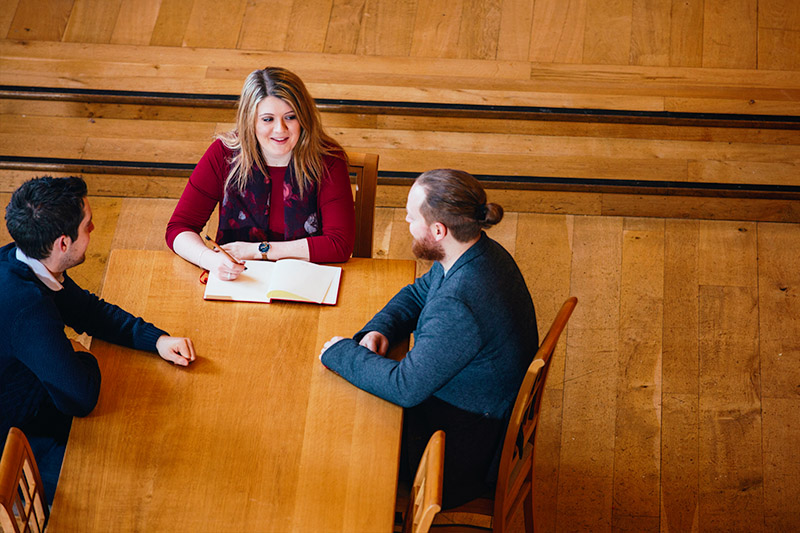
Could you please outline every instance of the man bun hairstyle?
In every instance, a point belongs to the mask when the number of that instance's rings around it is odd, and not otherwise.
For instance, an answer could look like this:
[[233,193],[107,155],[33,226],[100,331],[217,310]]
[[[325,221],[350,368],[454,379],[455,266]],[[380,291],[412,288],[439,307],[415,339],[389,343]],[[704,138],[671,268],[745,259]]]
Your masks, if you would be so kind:
[[467,242],[480,236],[481,231],[500,222],[504,212],[502,206],[495,203],[488,203],[484,188],[474,176],[461,170],[445,169],[434,169],[421,174],[414,182],[425,190],[426,198],[420,207],[420,211],[427,223],[442,222],[459,242]]
[[54,178],[49,175],[27,181],[14,192],[6,209],[5,218],[8,231],[18,248],[27,256],[37,260],[46,259],[50,255],[54,241],[64,234],[74,241],[78,238],[79,227],[84,217],[84,199],[88,193],[85,181],[80,177]]

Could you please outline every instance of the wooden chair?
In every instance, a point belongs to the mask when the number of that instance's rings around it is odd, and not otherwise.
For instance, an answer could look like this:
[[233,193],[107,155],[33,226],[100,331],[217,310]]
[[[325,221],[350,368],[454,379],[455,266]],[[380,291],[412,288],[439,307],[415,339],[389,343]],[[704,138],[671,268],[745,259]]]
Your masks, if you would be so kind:
[[402,533],[428,533],[435,515],[441,510],[444,456],[445,433],[440,429],[431,436],[420,461],[410,493],[402,529]]
[[43,486],[38,468],[29,443],[23,432],[13,426],[9,432],[0,463],[0,525],[3,532],[27,533],[43,531],[48,514],[48,510]]
[[377,182],[377,177],[379,156],[375,154],[359,153],[347,153],[349,164],[349,173],[355,176],[356,191],[355,196],[355,222],[356,236],[353,257],[361,257],[372,258],[372,252],[374,216]]
[[536,431],[544,388],[552,356],[558,340],[568,321],[577,303],[577,298],[571,296],[562,306],[527,371],[514,405],[504,440],[494,498],[480,498],[446,511],[443,516],[457,513],[490,516],[493,533],[502,533],[508,531],[509,524],[519,506],[523,506],[526,532],[531,533],[535,530],[534,519],[534,456]]

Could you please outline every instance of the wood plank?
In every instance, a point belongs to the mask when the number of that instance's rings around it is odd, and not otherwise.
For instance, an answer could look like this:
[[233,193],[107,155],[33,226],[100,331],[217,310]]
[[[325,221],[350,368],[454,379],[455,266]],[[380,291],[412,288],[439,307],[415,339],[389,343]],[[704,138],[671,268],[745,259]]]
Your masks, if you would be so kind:
[[178,47],[182,46],[194,2],[194,0],[162,0],[150,43],[151,46],[167,46]]
[[[503,219],[497,224],[485,230],[488,236],[496,241],[512,255],[515,255],[517,237],[518,213],[512,212],[504,212]],[[494,201],[490,194],[489,199],[490,202]]]
[[579,64],[583,62],[584,39],[586,22],[586,0],[570,0],[566,3],[562,0],[536,0],[534,4],[533,22],[531,33],[531,44],[529,55],[531,61],[546,63],[550,62]]
[[365,8],[363,22],[360,29],[356,53],[360,55],[393,56],[407,57],[411,50],[415,16],[418,2],[414,0],[397,1],[393,0],[367,0]]
[[496,60],[527,61],[529,57],[531,44],[534,3],[530,0],[502,0],[500,29],[498,38]]
[[[665,227],[664,263],[663,342],[663,355],[662,376],[664,393],[675,394],[675,408],[693,408],[696,415],[698,388],[698,375],[699,371],[697,333],[699,271],[698,244],[700,223],[696,220],[667,220]],[[662,461],[663,465],[673,465],[668,461]],[[663,504],[666,508],[671,502],[664,501]],[[694,401],[689,400],[693,395]]]
[[151,41],[161,5],[162,0],[123,0],[119,12],[110,40],[111,44],[123,44],[148,45]]
[[86,260],[81,264],[69,270],[69,275],[79,286],[96,294],[100,294],[104,278],[113,239],[116,229],[122,201],[118,198],[99,197],[89,196],[88,201],[93,211],[93,221],[95,228],[91,235],[91,241],[86,253]]
[[464,0],[430,0],[432,1],[418,3],[417,8],[410,55],[414,57],[425,57],[454,58],[459,56],[458,40]]
[[42,8],[42,4],[35,0],[19,0],[15,10],[7,12],[14,15],[7,33],[7,39],[54,41],[60,41],[66,28],[75,0],[58,0],[48,1],[46,10]]
[[800,71],[800,55],[793,52],[800,48],[800,30],[790,30],[759,28],[758,33],[758,60],[759,68],[792,71]]
[[0,116],[0,133],[14,133],[37,135],[50,135],[54,138],[91,136],[100,137],[112,137],[118,139],[136,139],[144,141],[172,140],[177,141],[193,141],[211,143],[216,126],[214,123],[195,123],[179,121],[167,121],[121,120],[115,119],[71,117],[67,118],[9,115]]
[[321,0],[317,2],[294,1],[287,33],[285,50],[296,52],[322,52],[333,5],[333,0]]
[[389,253],[394,217],[394,209],[382,207],[376,207],[375,212],[373,235],[373,258],[387,258]]
[[601,0],[587,3],[584,41],[583,64],[604,64],[625,65],[629,64],[630,48],[630,39],[632,27],[632,0]]
[[613,471],[617,381],[619,376],[618,357],[620,284],[622,245],[622,218],[577,217],[574,222],[571,280],[571,292],[581,302],[573,314],[568,332],[564,392],[561,451],[558,485],[558,524],[569,524],[568,528],[610,532],[612,519]]
[[672,0],[633,0],[631,36],[630,64],[637,65],[669,65],[670,47],[670,36]]
[[[543,338],[562,303],[570,294],[570,284],[574,217],[567,215],[518,214],[517,239],[514,256],[534,301],[540,338]],[[536,484],[534,501],[538,527],[542,531],[555,531],[556,526],[563,400],[564,380],[567,351],[567,335],[565,331],[554,353],[543,398],[543,405],[537,430],[535,465]],[[491,197],[496,201],[494,191],[490,191]]]
[[703,28],[704,0],[672,0],[670,34],[669,66],[698,67],[702,66],[703,52]]
[[354,54],[356,51],[365,9],[366,0],[334,0],[327,28],[323,49],[324,53],[345,54]]
[[462,14],[458,40],[459,57],[470,59],[495,59],[497,55],[497,49],[502,15],[501,10],[501,0],[463,0]]
[[16,13],[19,4],[19,0],[7,0],[5,3],[5,9],[0,11],[0,38],[4,39],[9,38],[8,34]]
[[[699,403],[699,530],[764,532],[764,479],[762,447],[762,427],[758,346],[758,313],[756,279],[753,275],[746,286],[722,286],[723,278],[714,285],[700,286],[699,309],[700,396]],[[701,264],[709,264],[705,256],[722,255],[728,258],[735,254],[741,254],[740,264],[747,262],[747,250],[740,248],[723,249],[703,243],[701,227]],[[740,266],[739,271],[748,269]]]
[[114,26],[123,0],[76,0],[74,4],[64,33],[63,40],[68,42],[85,43],[109,43],[114,30]]
[[758,224],[758,270],[761,372],[763,376],[762,391],[764,397],[777,398],[797,398],[800,381],[800,302],[796,297],[796,292],[800,286],[800,272],[797,267],[797,259],[800,255],[800,229],[797,225],[771,224]]
[[[507,133],[513,130],[514,134],[545,136],[617,138],[674,140],[704,142],[720,142],[729,143],[740,142],[758,144],[777,144],[800,145],[800,138],[794,131],[765,129],[702,127],[685,126],[677,128],[673,126],[634,124],[588,123],[553,121],[498,119],[483,119],[478,122],[472,118],[452,117],[422,117],[398,115],[383,115],[376,118],[376,123],[368,127],[380,129],[424,131],[428,130],[461,132]],[[0,100],[0,110],[6,109],[9,101]],[[10,108],[7,114],[20,113],[19,109]],[[327,117],[323,113],[323,121]]]
[[[13,240],[10,235],[8,231],[7,227],[5,223],[0,224],[0,246],[4,246]],[[0,192],[0,207],[1,205],[4,213],[11,199],[11,192]]]
[[756,220],[780,222],[800,222],[800,200],[787,200],[697,197],[624,194],[605,194],[600,197],[602,215],[611,216],[654,216],[674,218],[691,218],[713,220]]
[[[284,50],[286,43],[286,37],[291,14],[292,3],[280,0],[268,0],[257,2],[248,2],[245,11],[236,48],[247,50]],[[253,69],[260,68],[254,65]],[[268,66],[264,64],[261,68]]]
[[791,0],[760,0],[758,4],[758,22],[759,30],[764,29],[769,29],[800,30],[800,12],[797,8],[796,3]]
[[782,398],[764,398],[762,402],[763,429],[764,499],[765,531],[794,531],[800,522],[800,502],[797,497],[800,492],[800,461],[797,457],[796,443],[800,441],[800,419],[797,415],[800,409],[800,401],[795,393],[794,397]]
[[698,249],[699,253],[698,262],[699,274],[698,281],[701,286],[720,286],[755,287],[757,279],[757,226],[753,223],[717,221],[701,223],[699,231]]
[[770,184],[785,186],[800,186],[800,174],[798,174],[798,164],[790,161],[757,162],[753,161],[738,161],[734,156],[732,159],[722,160],[690,161],[688,165],[688,177],[691,182],[710,183]]
[[114,249],[166,250],[165,233],[167,223],[172,214],[177,203],[174,199],[126,198],[122,200],[116,228],[109,248]]
[[[662,398],[661,457],[661,501],[660,530],[664,532],[690,532],[695,533],[699,531],[698,485],[699,481],[698,438],[698,393],[689,394],[669,393],[665,392]],[[667,353],[664,357],[666,363]]]
[[757,69],[757,12],[758,0],[704,0],[703,67],[726,68],[738,68]]
[[662,349],[662,312],[664,303],[665,227],[663,220],[649,219],[623,219],[618,354],[618,366],[620,373],[617,380],[616,421],[613,470],[614,474],[614,493],[613,522],[617,528],[634,520],[649,531],[658,531],[660,508],[659,490],[661,465],[660,450],[661,445]]
[[238,37],[240,33],[247,0],[195,0],[192,9],[183,39],[183,46],[228,49],[236,48]]

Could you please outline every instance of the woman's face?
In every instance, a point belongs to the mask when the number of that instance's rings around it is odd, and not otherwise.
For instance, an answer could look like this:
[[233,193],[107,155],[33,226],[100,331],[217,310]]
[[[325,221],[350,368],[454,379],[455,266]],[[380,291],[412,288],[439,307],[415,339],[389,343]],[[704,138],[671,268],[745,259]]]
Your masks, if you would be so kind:
[[285,101],[273,96],[269,96],[258,102],[256,110],[256,136],[262,152],[269,166],[287,166],[291,158],[291,154],[299,139],[301,131],[300,124],[295,112]]

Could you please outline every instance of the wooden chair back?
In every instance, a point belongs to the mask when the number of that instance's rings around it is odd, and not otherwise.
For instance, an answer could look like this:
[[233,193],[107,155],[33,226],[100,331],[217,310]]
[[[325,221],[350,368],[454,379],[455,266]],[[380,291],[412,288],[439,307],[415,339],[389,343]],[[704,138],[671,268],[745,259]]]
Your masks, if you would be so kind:
[[429,440],[417,470],[410,494],[402,531],[404,533],[425,533],[429,531],[435,515],[441,510],[444,456],[445,433],[441,430],[434,433]]
[[9,432],[0,462],[0,525],[3,532],[26,533],[43,531],[47,517],[48,510],[43,486],[38,468],[29,443],[23,432],[13,426]]
[[375,154],[361,153],[348,153],[349,169],[351,176],[355,175],[355,184],[356,188],[355,199],[355,220],[356,236],[353,257],[372,258],[373,231],[379,155]]
[[534,529],[533,510],[535,436],[542,402],[542,395],[555,347],[577,303],[576,297],[570,297],[562,306],[539,348],[533,361],[527,371],[517,397],[506,432],[500,461],[494,502],[493,521],[494,532],[506,531],[509,523],[519,505],[524,504],[526,532],[532,533]]
[[480,498],[446,511],[447,515],[465,514],[491,516],[491,530],[495,533],[505,533],[517,509],[523,505],[526,533],[533,533],[535,528],[533,512],[534,482],[534,461],[535,439],[544,388],[550,364],[557,342],[577,304],[576,297],[569,297],[561,307],[525,375],[516,399],[505,435],[499,465],[494,499]]

